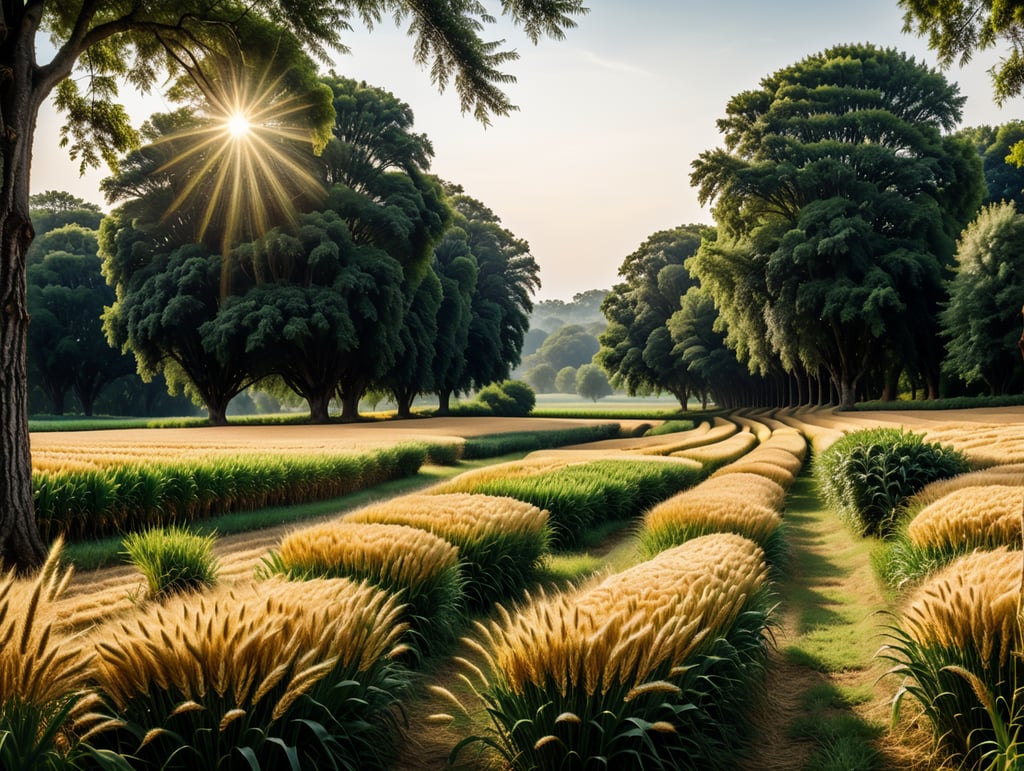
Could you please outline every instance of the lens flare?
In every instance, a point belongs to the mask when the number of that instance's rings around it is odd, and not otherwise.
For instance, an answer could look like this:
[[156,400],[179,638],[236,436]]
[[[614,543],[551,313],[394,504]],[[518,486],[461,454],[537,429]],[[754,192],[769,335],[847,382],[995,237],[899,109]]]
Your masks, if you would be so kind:
[[312,131],[305,119],[311,105],[291,92],[282,82],[283,74],[272,78],[269,67],[256,79],[251,70],[226,64],[217,72],[202,79],[204,121],[199,126],[165,138],[181,150],[157,171],[168,171],[177,168],[187,171],[187,183],[178,188],[164,219],[186,215],[193,220],[196,241],[208,241],[219,236],[221,252],[226,255],[235,244],[257,238],[271,228],[296,220],[296,200],[313,201],[324,194],[324,186],[314,173],[315,163],[311,150]]
[[246,137],[253,128],[247,116],[243,113],[235,113],[228,118],[225,125],[227,130],[232,137],[236,139],[240,139]]

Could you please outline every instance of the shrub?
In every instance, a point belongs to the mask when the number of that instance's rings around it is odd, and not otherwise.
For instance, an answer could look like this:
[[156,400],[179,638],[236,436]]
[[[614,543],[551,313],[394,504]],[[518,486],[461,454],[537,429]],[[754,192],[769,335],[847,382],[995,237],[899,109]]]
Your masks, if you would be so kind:
[[851,433],[839,439],[817,457],[815,464],[815,477],[823,498],[862,534],[886,536],[894,531],[898,515],[908,498],[926,484],[936,479],[953,476],[968,470],[967,461],[961,452],[923,441],[923,436],[897,428],[876,428]]
[[473,742],[484,742],[497,749],[510,769],[617,768],[733,769],[742,730],[742,714],[760,680],[767,649],[766,571],[759,548],[738,536],[718,535],[697,539],[608,579],[592,589],[540,599],[488,625],[478,623],[474,644],[483,666],[468,665],[470,679],[493,722],[491,734],[466,738],[454,750],[453,757]]
[[525,416],[530,414],[536,404],[536,396],[533,390],[527,383],[516,380],[506,380],[501,382],[499,388],[516,402],[516,416]]
[[954,561],[919,587],[887,633],[889,641],[880,654],[895,664],[891,672],[905,680],[894,709],[908,696],[918,701],[931,725],[935,742],[959,767],[976,768],[991,747],[1006,749],[1006,735],[1016,742],[1024,726],[1018,674],[1021,637],[1019,613],[1021,577],[1021,554],[1002,548],[988,552],[977,552]]
[[165,528],[155,528],[129,534],[122,542],[123,549],[130,562],[141,571],[146,579],[150,596],[154,598],[162,598],[172,594],[196,591],[216,584],[218,562],[212,551],[216,536],[196,534],[183,527],[172,526]]
[[476,400],[487,408],[489,414],[500,417],[507,417],[520,416],[517,403],[513,397],[506,393],[496,384],[490,384],[481,389],[477,394]]
[[297,579],[346,577],[358,580],[367,580],[398,595],[403,603],[414,643],[420,653],[429,654],[452,639],[452,632],[460,626],[464,608],[463,582],[456,547],[443,539],[424,530],[396,524],[373,524],[349,522],[328,522],[292,532],[283,538],[277,551],[265,561],[269,571]]
[[442,495],[409,495],[366,507],[345,516],[344,521],[382,523],[420,528],[444,539],[458,548],[458,557],[462,567],[467,604],[476,609],[484,609],[497,600],[515,595],[525,589],[539,567],[550,540],[548,513],[531,504],[507,497],[462,493]]
[[278,580],[227,588],[153,605],[130,622],[97,632],[95,676],[99,704],[93,705],[93,717],[102,721],[88,737],[92,745],[132,757],[132,769],[186,771],[198,768],[284,768],[306,770],[329,768],[385,769],[394,753],[394,742],[400,723],[396,708],[409,688],[409,675],[393,659],[396,641],[404,632],[398,599],[369,585],[338,579],[291,582]]

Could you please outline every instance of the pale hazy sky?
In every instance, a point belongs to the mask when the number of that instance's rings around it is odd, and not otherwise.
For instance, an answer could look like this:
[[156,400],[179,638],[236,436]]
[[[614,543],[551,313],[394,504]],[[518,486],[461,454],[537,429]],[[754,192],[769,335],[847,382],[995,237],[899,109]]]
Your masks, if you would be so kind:
[[[370,33],[358,29],[345,37],[352,53],[335,57],[335,71],[387,89],[414,108],[417,130],[427,134],[436,149],[432,172],[459,185],[491,208],[511,231],[528,241],[541,269],[542,288],[535,299],[569,299],[577,292],[613,285],[621,261],[653,232],[686,223],[712,221],[689,185],[690,163],[703,151],[721,145],[715,123],[734,94],[757,87],[761,78],[835,44],[867,42],[904,51],[934,67],[934,57],[919,38],[901,32],[902,19],[895,0],[862,0],[856,3],[803,0],[702,3],[665,0],[590,0],[591,11],[563,41],[543,41],[536,48],[517,31],[503,25],[488,37],[505,37],[522,57],[505,68],[519,80],[507,90],[520,110],[485,127],[461,113],[453,90],[439,96],[426,73],[411,63],[411,40],[389,20]],[[47,106],[40,114],[35,145],[31,190],[62,189],[103,205],[96,183],[106,173],[92,172],[82,179],[57,142],[59,116]],[[1003,51],[997,49],[945,74],[968,97],[962,125],[997,124],[1024,117],[1024,100],[1016,99],[1000,108],[993,103],[987,70]],[[151,112],[170,108],[157,97],[131,106],[140,124]]]

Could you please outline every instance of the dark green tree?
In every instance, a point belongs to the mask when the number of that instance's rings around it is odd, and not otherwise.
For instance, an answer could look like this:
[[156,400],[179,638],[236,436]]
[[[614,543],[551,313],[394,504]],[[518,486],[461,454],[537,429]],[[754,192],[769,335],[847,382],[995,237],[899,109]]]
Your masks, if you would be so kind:
[[674,343],[667,325],[669,320],[679,307],[680,299],[694,283],[683,264],[698,250],[705,226],[687,225],[653,234],[634,252],[625,258],[618,272],[625,281],[614,286],[603,302],[602,309],[608,321],[608,328],[600,337],[601,348],[595,360],[610,374],[612,385],[624,388],[629,395],[669,392],[677,398],[684,410],[694,385],[684,363],[673,354]]
[[972,143],[981,156],[987,191],[983,201],[984,205],[1006,201],[1012,201],[1019,210],[1024,206],[1024,169],[1011,158],[1013,147],[1024,139],[1024,121],[1011,121],[996,128],[985,126],[963,129],[957,133]]
[[[760,333],[786,372],[827,370],[845,408],[853,405],[859,384],[875,363],[887,356],[924,375],[935,396],[941,352],[936,335],[939,303],[943,300],[942,271],[951,259],[956,236],[975,212],[981,197],[982,177],[977,153],[964,140],[942,135],[958,122],[964,98],[940,75],[899,52],[854,44],[825,50],[763,79],[759,89],[734,96],[719,124],[727,148],[701,153],[691,178],[703,203],[713,202],[721,239],[690,266],[729,322],[740,316],[748,327],[732,337]],[[742,302],[753,303],[738,311],[729,307]],[[714,253],[729,253],[724,262]]]
[[[66,117],[64,135],[73,156],[85,166],[98,164],[102,158],[112,164],[138,141],[124,109],[117,102],[119,83],[145,91],[170,76],[186,73],[207,88],[217,79],[202,67],[211,60],[253,60],[273,52],[300,103],[319,89],[287,55],[300,51],[298,41],[322,59],[330,48],[343,48],[341,37],[354,18],[374,24],[386,13],[408,26],[415,40],[414,57],[420,65],[430,65],[435,84],[442,89],[453,83],[463,109],[483,120],[515,110],[501,89],[512,78],[501,68],[517,54],[481,36],[492,16],[478,3],[446,2],[427,4],[373,0],[271,0],[253,5],[217,0],[159,0],[113,6],[91,0],[69,3],[15,0],[3,6],[4,43],[0,65],[6,74],[0,85],[0,110],[5,128],[0,146],[3,191],[0,200],[0,306],[6,309],[0,328],[0,472],[0,555],[5,563],[24,570],[41,563],[47,552],[36,531],[32,510],[31,460],[29,455],[25,350],[28,324],[25,272],[26,253],[34,234],[30,218],[29,175],[38,110],[52,92]],[[579,0],[556,0],[540,4],[518,0],[503,0],[500,11],[523,29],[535,43],[541,36],[561,37],[576,15],[586,12]],[[307,116],[314,142],[327,131],[332,117],[326,101],[309,98]],[[37,61],[38,36],[49,35],[56,53],[48,63]],[[278,32],[274,41],[266,33],[271,27]]]
[[470,328],[473,318],[473,303],[479,272],[476,260],[472,254],[465,231],[458,227],[452,227],[446,233],[434,252],[433,270],[441,280],[442,302],[437,317],[438,328],[432,367],[432,382],[439,399],[438,414],[448,415],[451,395],[466,390],[466,375]]
[[108,345],[102,325],[103,308],[113,302],[114,294],[103,278],[100,259],[96,253],[85,255],[57,251],[49,253],[27,269],[28,307],[33,318],[28,341],[28,364],[30,381],[39,385],[49,397],[53,414],[63,414],[65,393],[73,389],[85,415],[92,415],[95,401],[104,387],[115,379],[134,370],[134,361]]
[[949,303],[941,313],[942,331],[947,340],[948,355],[943,366],[944,370],[967,383],[982,382],[990,394],[1004,394],[1013,389],[1020,393],[1022,366],[1017,346],[1020,326],[1021,299],[1024,295],[1024,253],[1020,248],[1024,240],[1024,215],[1018,214],[1013,204],[1007,202],[986,207],[964,232],[958,244],[956,273],[949,283]]
[[477,277],[471,301],[471,317],[464,354],[466,363],[457,381],[450,379],[438,381],[439,413],[445,414],[451,394],[482,388],[488,384],[507,379],[512,369],[518,365],[533,306],[532,296],[540,285],[538,264],[530,253],[528,243],[501,226],[499,218],[484,204],[466,195],[456,186],[449,186],[449,200],[454,211],[453,225],[464,234],[465,244],[477,267]]
[[439,315],[444,300],[441,281],[437,274],[431,269],[412,291],[412,296],[407,301],[400,333],[400,349],[392,366],[386,370],[377,384],[388,391],[395,400],[398,417],[410,417],[413,402],[420,394],[434,392],[434,360],[439,342],[438,332],[440,324]]
[[156,244],[115,213],[104,221],[101,231],[101,247],[104,254],[104,274],[117,293],[117,301],[104,312],[104,326],[109,342],[120,350],[133,352],[140,377],[149,382],[159,373],[163,375],[172,394],[181,390],[206,407],[210,422],[215,425],[225,425],[227,403],[256,380],[241,335],[236,335],[233,346],[221,343],[215,356],[208,348],[200,329],[216,318],[222,305],[221,283],[224,272],[224,259],[201,245],[180,246],[169,251],[158,250]]
[[719,315],[709,292],[700,287],[691,286],[682,297],[679,308],[670,318],[667,324],[673,344],[672,356],[679,358],[686,367],[696,392],[700,397],[704,409],[710,396],[719,406],[730,407],[743,403],[741,397],[750,378],[748,371],[739,363],[733,350],[726,345],[724,333],[718,329]]

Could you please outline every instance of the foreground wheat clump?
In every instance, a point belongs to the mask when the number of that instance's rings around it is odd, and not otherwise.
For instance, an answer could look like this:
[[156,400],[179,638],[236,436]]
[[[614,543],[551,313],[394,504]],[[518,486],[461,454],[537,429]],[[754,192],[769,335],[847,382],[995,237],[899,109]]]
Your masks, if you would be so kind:
[[434,495],[409,495],[369,506],[345,516],[344,522],[381,523],[419,528],[442,538],[458,547],[458,557],[462,565],[467,601],[471,607],[481,608],[523,590],[535,574],[548,547],[550,536],[547,512],[532,504],[509,497],[464,493]]
[[729,533],[700,537],[600,583],[592,589],[539,599],[489,625],[478,623],[472,645],[481,658],[482,668],[465,663],[493,722],[493,734],[467,740],[460,749],[478,741],[490,742],[513,769],[582,768],[600,762],[611,768],[729,768],[742,726],[742,711],[758,681],[765,650],[767,569],[760,549],[749,540]]
[[0,769],[63,768],[81,754],[70,726],[74,716],[81,711],[84,689],[88,686],[92,654],[80,637],[63,635],[57,627],[54,606],[72,575],[60,569],[58,560],[61,546],[60,541],[53,546],[44,566],[33,580],[17,580],[11,572],[0,578]]
[[1024,487],[994,486],[969,487],[954,491],[923,508],[907,526],[907,536],[917,546],[927,548],[966,551],[976,548],[988,548],[1003,545],[1018,545],[1021,540],[1021,516],[1024,509]]
[[1019,692],[1021,643],[1020,612],[1022,571],[1022,552],[1003,549],[980,551],[957,559],[925,581],[908,600],[889,632],[890,641],[882,655],[895,663],[893,672],[904,678],[903,698],[914,697],[932,726],[935,741],[945,755],[969,768],[977,767],[984,752],[1009,749],[1000,737],[1015,737],[1022,729]]
[[269,558],[268,565],[272,570],[294,578],[330,578],[345,577],[369,581],[401,597],[417,650],[424,653],[452,638],[451,630],[459,625],[464,609],[464,591],[457,547],[425,530],[394,524],[377,524],[334,521],[295,531],[284,537],[277,552]]
[[185,769],[226,767],[242,756],[257,767],[315,769],[333,767],[386,768],[397,726],[396,708],[408,681],[391,657],[404,627],[400,620],[401,606],[393,596],[371,586],[342,579],[289,582],[276,579],[153,604],[132,621],[99,630],[95,635],[97,700],[91,720],[98,723],[89,739],[95,745],[133,756],[133,768]]

